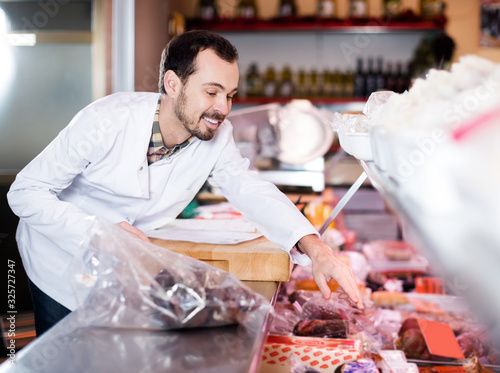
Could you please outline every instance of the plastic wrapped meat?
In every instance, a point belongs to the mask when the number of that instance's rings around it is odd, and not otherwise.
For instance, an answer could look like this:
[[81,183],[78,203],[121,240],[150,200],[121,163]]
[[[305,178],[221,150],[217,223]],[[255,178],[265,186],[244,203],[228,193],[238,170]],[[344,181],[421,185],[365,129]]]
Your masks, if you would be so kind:
[[305,290],[296,290],[288,296],[288,301],[293,304],[294,302],[298,302],[301,306],[303,305],[316,295],[317,295],[317,292],[313,291]]
[[338,302],[333,302],[329,300],[325,300],[322,298],[317,299],[313,299],[303,304],[302,308],[304,316],[309,319],[334,320],[346,320],[347,318],[345,310],[340,306]]
[[322,320],[317,319],[313,320],[302,320],[297,323],[294,328],[293,334],[299,336],[317,337],[328,338],[347,338],[348,331],[347,328],[347,322],[343,320]]
[[430,354],[427,348],[425,340],[423,335],[419,329],[412,329],[407,330],[400,336],[396,342],[396,347],[398,350],[402,350],[407,358],[411,359],[430,360]]
[[75,268],[75,273],[82,271],[81,277],[93,278],[95,281],[85,301],[88,309],[93,311],[82,315],[81,324],[88,325],[137,329],[170,330],[175,329],[219,326],[237,324],[244,326],[251,325],[267,313],[272,312],[272,308],[266,298],[245,286],[233,275],[196,259],[164,249],[147,242],[136,239],[120,228],[106,221],[96,219],[92,234],[89,238],[88,248],[79,267]]
[[471,332],[466,332],[461,334],[457,337],[457,341],[463,353],[466,358],[471,358],[475,356],[480,357],[484,356],[486,354],[486,350],[478,336]]
[[415,318],[407,318],[402,324],[399,330],[398,335],[400,338],[407,330],[412,329],[419,329],[419,327],[418,320]]
[[193,272],[188,273],[164,268],[157,274],[152,284],[151,297],[160,308],[157,314],[160,319],[168,329],[225,325],[238,323],[239,315],[243,313],[253,311],[259,308],[261,304],[253,295],[252,291],[235,283],[227,282],[226,273],[205,268],[195,268]]

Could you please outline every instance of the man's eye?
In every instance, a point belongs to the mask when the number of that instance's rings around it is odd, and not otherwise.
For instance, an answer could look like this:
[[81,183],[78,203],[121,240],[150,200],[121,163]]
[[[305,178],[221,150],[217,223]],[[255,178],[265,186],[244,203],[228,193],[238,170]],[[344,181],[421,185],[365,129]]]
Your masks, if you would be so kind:
[[227,99],[231,101],[234,99],[234,96],[227,96]]
[[217,94],[214,92],[208,92],[206,93],[210,96],[214,96]]

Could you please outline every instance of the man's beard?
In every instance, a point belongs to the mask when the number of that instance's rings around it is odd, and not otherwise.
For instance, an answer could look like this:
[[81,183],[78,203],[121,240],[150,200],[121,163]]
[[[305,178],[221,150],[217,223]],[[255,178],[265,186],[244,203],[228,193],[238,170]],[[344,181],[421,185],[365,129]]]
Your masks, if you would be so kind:
[[201,117],[196,119],[194,118],[189,118],[186,112],[187,102],[187,98],[185,94],[185,90],[183,86],[180,93],[174,108],[174,112],[179,120],[190,134],[196,137],[201,140],[206,141],[211,140],[215,134],[215,130],[207,127],[205,131],[202,130],[202,126],[200,123],[202,117],[204,117],[221,121],[225,120],[225,116],[212,112],[207,112],[203,113]]

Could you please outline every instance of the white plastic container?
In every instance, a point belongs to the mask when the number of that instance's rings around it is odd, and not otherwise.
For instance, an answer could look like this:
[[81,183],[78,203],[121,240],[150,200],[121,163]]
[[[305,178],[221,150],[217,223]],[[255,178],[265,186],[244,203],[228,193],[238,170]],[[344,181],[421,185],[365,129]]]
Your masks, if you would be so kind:
[[344,151],[358,159],[358,160],[369,161],[373,160],[372,147],[371,148],[370,134],[367,132],[361,132],[343,133],[339,132],[339,142]]

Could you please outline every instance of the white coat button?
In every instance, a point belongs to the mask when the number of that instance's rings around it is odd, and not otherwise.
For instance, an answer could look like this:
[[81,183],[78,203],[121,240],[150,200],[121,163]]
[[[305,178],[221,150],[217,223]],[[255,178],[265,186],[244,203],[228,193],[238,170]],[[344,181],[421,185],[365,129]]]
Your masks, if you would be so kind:
[[142,165],[139,170],[140,171],[144,170],[143,169]]

